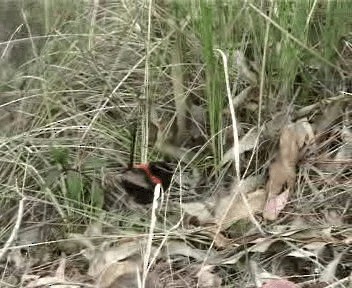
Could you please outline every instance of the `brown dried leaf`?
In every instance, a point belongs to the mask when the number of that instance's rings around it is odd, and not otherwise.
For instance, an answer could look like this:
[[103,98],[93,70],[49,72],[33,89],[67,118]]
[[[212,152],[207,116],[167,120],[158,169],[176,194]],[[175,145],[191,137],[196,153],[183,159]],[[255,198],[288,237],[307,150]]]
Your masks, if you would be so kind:
[[306,119],[302,119],[286,126],[283,130],[280,137],[280,156],[282,161],[290,165],[296,165],[297,163],[299,150],[306,144],[311,144],[314,140],[314,134],[313,130],[311,126]]
[[[296,166],[298,162],[301,149],[306,145],[313,143],[314,137],[313,129],[306,119],[302,119],[283,128],[280,138],[279,152],[277,157],[273,163],[269,166],[269,178],[266,185],[266,189],[268,193],[268,200],[263,218],[270,220],[274,220],[278,217],[278,213],[273,213],[272,207],[277,206],[275,209],[279,212],[283,209],[282,205],[287,203],[288,193],[292,191],[294,187],[296,176]],[[278,199],[277,197],[282,191],[286,187],[288,192],[281,195]],[[278,201],[282,204],[278,206]]]
[[[221,230],[227,229],[230,226],[236,221],[245,218],[249,217],[257,212],[262,211],[265,201],[266,195],[266,191],[263,189],[256,189],[262,183],[263,179],[261,176],[254,176],[252,177],[248,177],[238,183],[234,182],[228,195],[218,195],[221,196],[217,200],[214,209],[214,221],[217,225],[221,225]],[[244,200],[242,196],[247,197]]]
[[213,251],[202,250],[200,249],[194,248],[188,245],[184,242],[178,241],[169,241],[167,244],[167,251],[166,249],[167,256],[177,255],[181,255],[186,257],[188,258],[190,257],[196,259],[196,260],[201,262],[202,261],[207,257],[213,257],[214,255]]
[[224,195],[233,195],[236,193],[247,193],[256,190],[260,185],[261,187],[264,183],[264,178],[261,174],[256,176],[250,176],[244,179],[239,182],[238,181],[234,181],[231,186],[230,190],[228,193],[224,193],[227,191],[223,191],[221,194],[221,198],[216,202],[221,202],[222,198],[227,196]]
[[[201,225],[210,224],[214,224],[221,225],[222,229],[225,229],[230,226],[236,221],[248,217],[252,214],[263,210],[266,196],[266,191],[263,189],[257,189],[258,186],[262,184],[263,178],[260,176],[255,176],[253,177],[248,177],[238,183],[233,183],[230,193],[226,193],[227,195],[223,193],[219,194],[215,204],[214,204],[209,200],[203,203],[197,202],[183,203],[182,207],[186,213],[197,218]],[[243,199],[242,195],[247,198]],[[220,224],[223,219],[224,223]],[[235,197],[235,199],[231,198]]]
[[204,250],[197,249],[189,246],[184,242],[178,241],[169,241],[167,245],[167,248],[166,253],[168,256],[177,255],[182,255],[188,258],[190,257],[195,259],[199,261],[203,261],[207,256],[212,256],[213,254],[212,252],[208,253],[208,251]]
[[54,277],[49,276],[45,277],[40,277],[33,275],[25,275],[23,279],[25,279],[23,280],[29,279],[33,280],[28,283],[28,284],[23,287],[27,288],[45,287],[64,288],[78,288],[81,286],[77,284],[72,284],[68,281],[65,278],[65,273],[66,261],[65,257],[62,257]]
[[265,283],[262,287],[263,288],[298,288],[299,286],[292,282],[287,280],[269,280],[269,281]]
[[129,257],[138,253],[140,248],[140,243],[137,241],[128,241],[130,242],[123,243],[115,247],[105,247],[105,245],[98,249],[93,250],[91,249],[87,249],[84,254],[90,263],[88,271],[88,275],[95,277],[99,276],[104,270],[112,264],[125,259]]
[[[95,287],[100,288],[137,288],[141,287],[142,275],[142,260],[138,257],[136,258],[127,260],[113,263],[107,267],[101,274],[98,279]],[[144,288],[161,288],[160,279],[158,275],[153,271],[148,273],[145,284]]]
[[306,144],[310,144],[314,139],[314,134],[313,130],[311,126],[305,118],[294,123],[290,124],[283,128],[280,138],[279,155],[281,162],[287,166],[293,167],[297,164],[299,156],[299,152],[302,147]]
[[288,201],[289,191],[289,189],[286,189],[283,193],[279,194],[279,195],[267,200],[263,213],[263,217],[268,220],[276,220],[279,214],[285,207]]
[[[262,211],[265,203],[266,195],[266,191],[263,189],[259,189],[249,193],[238,193],[237,197],[232,201],[233,195],[221,198],[218,204],[215,208],[215,223],[221,226],[221,231],[231,226],[235,222],[241,219],[247,218],[251,215]],[[246,197],[247,202],[244,200],[242,196]],[[248,202],[249,208],[245,203]],[[226,215],[224,214],[228,211]]]

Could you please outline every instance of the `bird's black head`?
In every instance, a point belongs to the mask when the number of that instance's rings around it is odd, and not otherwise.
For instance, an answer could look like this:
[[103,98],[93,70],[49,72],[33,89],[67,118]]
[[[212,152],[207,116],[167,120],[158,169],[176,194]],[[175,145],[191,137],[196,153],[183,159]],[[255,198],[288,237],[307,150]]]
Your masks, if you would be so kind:
[[159,178],[162,182],[163,189],[166,190],[169,188],[174,172],[170,165],[165,162],[159,161],[157,162],[151,162],[149,163],[149,167],[151,174]]

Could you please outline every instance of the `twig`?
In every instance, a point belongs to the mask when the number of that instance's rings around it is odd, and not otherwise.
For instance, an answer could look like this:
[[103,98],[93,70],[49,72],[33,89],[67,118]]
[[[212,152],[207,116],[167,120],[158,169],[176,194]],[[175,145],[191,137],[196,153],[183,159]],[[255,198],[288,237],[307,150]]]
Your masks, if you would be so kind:
[[156,224],[156,213],[158,206],[158,200],[162,191],[161,192],[162,189],[160,184],[157,184],[154,190],[154,194],[153,205],[152,209],[151,222],[148,237],[146,251],[144,258],[143,272],[142,283],[142,287],[144,288],[145,286],[146,281],[148,272],[152,264],[150,261],[151,252],[152,248],[152,244],[154,235],[154,231]]
[[14,227],[12,231],[10,236],[6,242],[4,246],[0,251],[0,261],[6,253],[9,248],[10,247],[17,236],[18,231],[20,227],[23,215],[24,209],[24,203],[26,199],[23,195],[22,198],[19,203],[17,219]]
[[234,148],[235,146],[234,153],[234,158],[236,174],[238,182],[239,182],[241,178],[240,171],[240,167],[239,146],[239,135],[236,123],[237,123],[236,118],[235,111],[233,103],[232,95],[229,82],[228,64],[226,55],[223,51],[219,49],[214,49],[221,55],[223,62],[224,73],[225,75],[226,88],[229,104],[229,108],[230,110],[233,129],[233,134]]

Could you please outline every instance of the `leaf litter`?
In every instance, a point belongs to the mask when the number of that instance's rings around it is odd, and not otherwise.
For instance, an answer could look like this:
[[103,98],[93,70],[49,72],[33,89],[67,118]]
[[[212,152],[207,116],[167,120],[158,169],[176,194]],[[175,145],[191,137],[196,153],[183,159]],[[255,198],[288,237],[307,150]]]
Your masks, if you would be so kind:
[[[307,268],[319,271],[319,283],[333,283],[340,272],[342,256],[349,252],[336,250],[333,257],[326,257],[327,246],[334,251],[336,247],[348,247],[351,235],[348,230],[334,231],[331,227],[311,228],[297,217],[288,218],[286,225],[280,224],[273,226],[274,221],[279,221],[290,200],[295,194],[297,179],[297,171],[304,161],[305,154],[325,140],[315,134],[320,129],[329,127],[327,123],[332,123],[336,116],[321,124],[311,125],[306,118],[284,125],[280,131],[278,150],[268,168],[268,178],[261,176],[248,176],[240,181],[234,180],[228,188],[196,201],[181,201],[179,208],[183,217],[187,215],[193,219],[184,229],[201,229],[198,233],[204,237],[212,237],[218,250],[197,248],[198,244],[185,241],[167,240],[158,251],[159,244],[153,244],[151,252],[157,259],[147,276],[145,287],[177,287],[170,284],[171,276],[175,285],[181,281],[185,281],[199,287],[222,287],[223,279],[215,268],[224,265],[240,265],[246,257],[265,257],[270,254],[283,266],[291,266],[289,273],[284,269],[279,272],[272,268],[264,266],[257,271],[257,283],[262,283],[260,287],[298,287],[295,283],[279,278],[294,275],[298,280],[303,269],[292,268],[299,259],[305,259]],[[105,288],[122,287],[139,287],[143,269],[143,254],[147,238],[140,236],[136,239],[113,241],[104,241],[97,246],[96,238],[104,238],[103,225],[99,222],[88,226],[83,234],[70,234],[70,240],[80,244],[76,247],[89,263],[89,268],[84,272],[79,272],[71,278],[65,275],[65,263],[67,256],[63,256],[57,269],[51,276],[38,276],[29,273],[22,276],[26,287],[37,287],[49,285],[53,287],[79,287],[75,279],[81,279],[89,285]],[[255,150],[261,139],[255,129],[251,129],[239,140],[240,154]],[[343,228],[346,224],[343,212],[329,209],[323,212],[325,224]],[[350,147],[350,131],[345,124],[341,131],[342,145],[334,160],[339,161],[342,156],[349,155],[343,147]],[[188,273],[165,273],[171,266],[176,265],[173,269],[182,269],[177,262],[186,260],[192,263],[204,263],[199,266],[195,265]],[[244,238],[233,237],[228,233],[242,221],[246,221],[251,229],[240,232]],[[17,262],[14,267],[22,267],[23,258],[20,254],[14,258],[13,253],[8,256],[9,261]],[[234,161],[232,147],[224,155],[223,163]],[[264,221],[270,221],[265,231],[258,231],[257,224],[264,225]],[[270,270],[281,275],[259,273],[258,271]],[[286,242],[284,250],[274,248],[281,247],[282,242]],[[312,281],[302,276],[302,281]],[[263,138],[268,135],[263,130]],[[347,272],[341,276],[347,277]]]
[[[229,274],[240,275],[246,282],[241,282],[238,287],[259,287],[263,288],[286,287],[308,287],[313,283],[324,283],[330,285],[350,277],[352,269],[350,258],[351,231],[350,200],[342,190],[350,185],[351,161],[351,134],[350,111],[346,108],[351,96],[345,95],[327,99],[292,112],[293,116],[280,112],[266,122],[261,130],[251,124],[243,129],[244,123],[236,123],[235,129],[248,132],[238,139],[238,148],[230,141],[225,143],[223,159],[219,166],[230,176],[229,185],[218,185],[214,179],[209,180],[211,187],[205,187],[196,200],[183,197],[176,191],[176,201],[172,200],[173,186],[160,197],[165,200],[151,212],[149,207],[121,205],[125,213],[135,213],[124,223],[122,211],[113,212],[122,219],[110,225],[105,225],[114,217],[104,214],[97,223],[88,225],[86,231],[65,234],[65,241],[77,244],[68,255],[62,254],[60,260],[53,266],[54,252],[37,261],[30,261],[33,243],[45,244],[46,240],[40,240],[29,233],[18,238],[16,244],[12,245],[0,264],[4,271],[4,283],[8,278],[8,274],[21,275],[22,287],[100,287],[104,288],[125,287],[141,287],[148,238],[152,240],[150,253],[155,259],[147,276],[145,287],[231,287],[226,278]],[[157,131],[153,147],[157,152],[177,160],[180,165],[191,165],[201,157],[210,158],[206,146],[207,132],[206,111],[201,105],[187,102],[182,69],[175,66],[180,60],[175,53],[172,82],[176,111],[175,115],[159,117],[157,109],[151,108],[151,121]],[[257,110],[256,90],[259,81],[258,72],[241,51],[236,51],[234,57],[239,76],[246,86],[233,98],[234,109],[249,108],[249,97]],[[238,155],[240,159],[242,179],[236,179],[233,167]],[[156,217],[156,227],[147,235],[151,213]],[[333,174],[336,185],[326,184],[325,171]],[[322,154],[331,164],[324,170],[318,162]],[[313,185],[309,186],[299,175],[304,168]],[[37,220],[34,212],[26,220],[29,224]],[[200,148],[194,149],[192,136],[197,139]],[[63,245],[56,245],[54,250],[65,250]],[[324,201],[311,201],[317,198],[322,193]],[[16,249],[16,245],[27,248],[26,252]],[[226,118],[228,114],[226,109],[222,112]],[[84,190],[81,182],[78,191]],[[188,217],[194,221],[183,222]],[[176,125],[178,130],[169,132]],[[136,179],[143,184],[144,178]],[[253,271],[248,274],[248,265]],[[278,262],[282,269],[275,267]],[[223,268],[228,274],[221,273]],[[38,252],[44,255],[43,249]]]

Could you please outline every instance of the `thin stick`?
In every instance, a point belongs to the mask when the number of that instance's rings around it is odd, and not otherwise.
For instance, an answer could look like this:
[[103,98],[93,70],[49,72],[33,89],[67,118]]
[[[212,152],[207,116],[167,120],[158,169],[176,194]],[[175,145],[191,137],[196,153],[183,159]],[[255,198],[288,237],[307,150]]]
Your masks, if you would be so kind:
[[[270,28],[271,24],[269,21],[267,21],[264,42],[264,48],[262,60],[261,74],[260,79],[259,95],[258,114],[258,121],[257,126],[258,132],[260,129],[262,112],[263,98],[264,91],[265,77],[265,72],[267,56],[268,45]],[[259,151],[260,150],[256,149],[256,171],[258,171],[258,165]],[[273,2],[271,2],[269,14],[270,19],[271,17],[273,8]]]
[[134,123],[134,125],[132,133],[131,146],[130,157],[130,161],[128,165],[128,168],[132,168],[134,164],[135,150],[136,143],[137,127],[137,123]]
[[26,199],[23,195],[21,200],[20,200],[18,209],[17,218],[15,225],[12,231],[10,236],[6,242],[4,246],[0,251],[0,261],[6,253],[9,248],[12,244],[16,237],[17,237],[18,231],[20,227],[23,215],[24,209],[24,203]]
[[149,119],[150,115],[149,108],[150,103],[149,98],[149,63],[150,59],[151,31],[152,20],[151,22],[153,4],[153,0],[149,0],[148,13],[147,37],[146,42],[146,48],[145,67],[144,90],[144,94],[145,103],[144,110],[145,116],[142,121],[143,125],[142,129],[141,158],[142,162],[147,162],[148,156],[147,157],[148,152],[149,128]]
[[215,49],[215,51],[219,52],[223,60],[223,64],[225,77],[227,94],[229,103],[229,108],[230,110],[233,129],[234,152],[235,166],[237,179],[239,182],[241,178],[240,171],[240,167],[239,146],[239,138],[238,131],[236,123],[237,123],[236,119],[231,90],[230,88],[228,70],[227,58],[223,51],[219,49]]
[[154,191],[154,195],[152,211],[150,228],[149,230],[147,243],[146,252],[144,258],[143,272],[142,283],[142,287],[144,288],[145,286],[147,275],[151,264],[150,259],[152,247],[152,244],[154,236],[154,231],[156,224],[157,219],[156,218],[156,213],[158,206],[158,200],[162,192],[162,188],[160,184],[156,184]]

